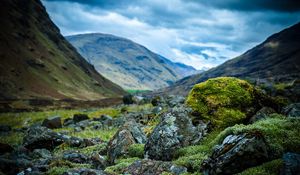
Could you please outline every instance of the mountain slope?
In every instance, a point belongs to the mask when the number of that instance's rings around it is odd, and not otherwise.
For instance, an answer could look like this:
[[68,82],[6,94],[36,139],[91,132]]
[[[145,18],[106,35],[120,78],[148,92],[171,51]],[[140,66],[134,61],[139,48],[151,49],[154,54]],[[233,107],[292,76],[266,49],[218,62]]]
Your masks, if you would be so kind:
[[240,56],[230,60],[219,66],[209,70],[203,73],[184,78],[180,80],[173,85],[163,90],[166,93],[187,95],[193,85],[206,80],[209,78],[223,76],[230,76],[244,78],[259,83],[268,83],[266,82],[276,83],[299,82],[300,74],[300,23],[295,25],[271,36],[262,43],[246,52]]
[[0,99],[36,99],[40,98],[47,99],[66,99],[93,100],[123,95],[125,93],[121,88],[103,77],[83,58],[76,51],[60,33],[59,30],[50,19],[44,7],[39,0],[2,0],[0,8],[0,32]]
[[170,85],[177,80],[191,74],[196,70],[193,67],[174,63],[167,59],[152,52],[143,46],[126,39],[111,35],[105,34],[94,33],[92,34],[85,34],[70,36],[66,37],[74,47],[76,47],[79,53],[95,66],[95,67],[102,75],[126,89],[130,89],[149,90],[161,88]]

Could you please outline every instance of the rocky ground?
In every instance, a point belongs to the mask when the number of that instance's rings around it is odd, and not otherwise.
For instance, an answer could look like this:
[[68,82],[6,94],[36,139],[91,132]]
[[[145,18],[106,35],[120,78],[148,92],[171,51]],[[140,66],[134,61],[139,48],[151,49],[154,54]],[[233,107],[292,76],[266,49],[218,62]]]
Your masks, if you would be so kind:
[[262,94],[246,82],[234,79],[217,79],[199,85],[194,88],[187,99],[179,96],[159,97],[148,99],[137,96],[124,96],[124,105],[107,108],[84,110],[66,110],[39,112],[9,113],[1,113],[0,166],[1,174],[63,174],[70,175],[115,174],[150,175],[155,174],[174,175],[185,174],[239,174],[243,175],[258,174],[300,174],[300,168],[300,107],[300,103],[286,104],[281,107],[282,103],[275,105],[274,100]]

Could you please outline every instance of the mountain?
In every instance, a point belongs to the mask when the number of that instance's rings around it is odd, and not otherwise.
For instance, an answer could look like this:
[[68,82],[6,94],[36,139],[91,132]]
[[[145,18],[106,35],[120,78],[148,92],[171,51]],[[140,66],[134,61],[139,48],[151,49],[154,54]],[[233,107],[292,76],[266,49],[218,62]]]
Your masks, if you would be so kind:
[[151,90],[165,87],[180,79],[187,75],[191,75],[196,71],[193,67],[178,63],[175,63],[159,55],[152,52],[146,48],[130,40],[112,35],[96,33],[90,34],[83,34],[66,37],[82,56],[86,58],[89,62],[95,66],[96,70],[102,74],[102,75],[126,89]]
[[66,39],[61,35],[59,30],[50,19],[44,7],[39,0],[1,0],[0,13],[0,58],[0,100],[19,99],[63,99],[86,100],[95,100],[110,97],[116,97],[125,94],[122,88],[103,77],[95,70],[93,66],[86,61]]
[[229,76],[243,78],[259,84],[275,84],[284,86],[288,86],[292,84],[298,88],[294,89],[299,93],[300,63],[300,23],[298,23],[273,35],[268,38],[262,43],[251,49],[241,55],[205,72],[184,78],[178,81],[173,85],[163,90],[163,93],[186,95],[195,84],[202,82],[210,78],[224,76]]

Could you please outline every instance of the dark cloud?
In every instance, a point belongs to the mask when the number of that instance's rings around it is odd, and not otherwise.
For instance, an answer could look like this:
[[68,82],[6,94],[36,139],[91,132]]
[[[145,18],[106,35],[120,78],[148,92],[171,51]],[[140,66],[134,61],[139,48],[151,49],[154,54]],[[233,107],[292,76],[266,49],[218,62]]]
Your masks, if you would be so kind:
[[203,0],[192,0],[190,1],[196,2],[207,5],[212,6],[216,8],[220,8],[233,10],[244,11],[253,11],[268,10],[277,11],[292,12],[299,11],[300,9],[300,1],[296,0],[209,0],[211,1]]

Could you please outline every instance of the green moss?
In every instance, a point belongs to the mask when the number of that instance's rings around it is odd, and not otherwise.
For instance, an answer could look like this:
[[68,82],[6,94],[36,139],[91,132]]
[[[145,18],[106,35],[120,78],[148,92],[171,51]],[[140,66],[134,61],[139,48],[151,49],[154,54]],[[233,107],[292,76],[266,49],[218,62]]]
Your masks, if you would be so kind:
[[69,170],[71,168],[64,166],[60,166],[62,167],[54,167],[50,169],[45,173],[48,175],[61,175],[65,172]]
[[242,121],[246,118],[246,109],[252,106],[255,100],[256,90],[253,86],[246,81],[231,77],[221,77],[217,78],[210,79],[202,83],[195,85],[189,94],[186,103],[196,112],[204,119],[210,120],[215,126],[223,128],[229,126],[231,126],[236,123],[240,123]]
[[134,158],[119,159],[117,160],[115,165],[107,167],[104,171],[110,174],[115,175],[122,174],[122,172],[125,168],[129,166],[134,162],[140,159],[136,157],[132,157]]
[[10,144],[8,145],[14,146],[21,145],[23,141],[24,134],[20,132],[12,132],[7,135],[2,135],[0,138],[0,142],[3,143]]
[[195,145],[182,148],[177,151],[176,154],[177,159],[172,162],[176,164],[188,168],[188,171],[191,172],[195,173],[199,172],[202,161],[206,159],[211,153],[212,147],[217,143],[215,139],[220,132],[220,131],[215,130],[205,137],[203,141],[198,145]]
[[250,125],[237,125],[228,128],[221,132],[216,139],[218,143],[222,142],[227,135],[233,134],[248,133],[259,134],[263,136],[269,146],[271,153],[271,155],[275,158],[281,157],[283,153],[287,151],[296,152],[300,153],[300,120],[295,118],[285,118],[283,115],[274,114],[267,118],[268,119],[258,121]]
[[278,159],[268,162],[256,167],[250,168],[246,170],[241,173],[237,174],[240,175],[272,175],[276,175],[280,174],[280,169],[282,168],[283,164],[283,163],[282,159]]
[[131,157],[136,157],[143,158],[144,156],[144,144],[133,144],[129,146],[128,151],[128,156]]

